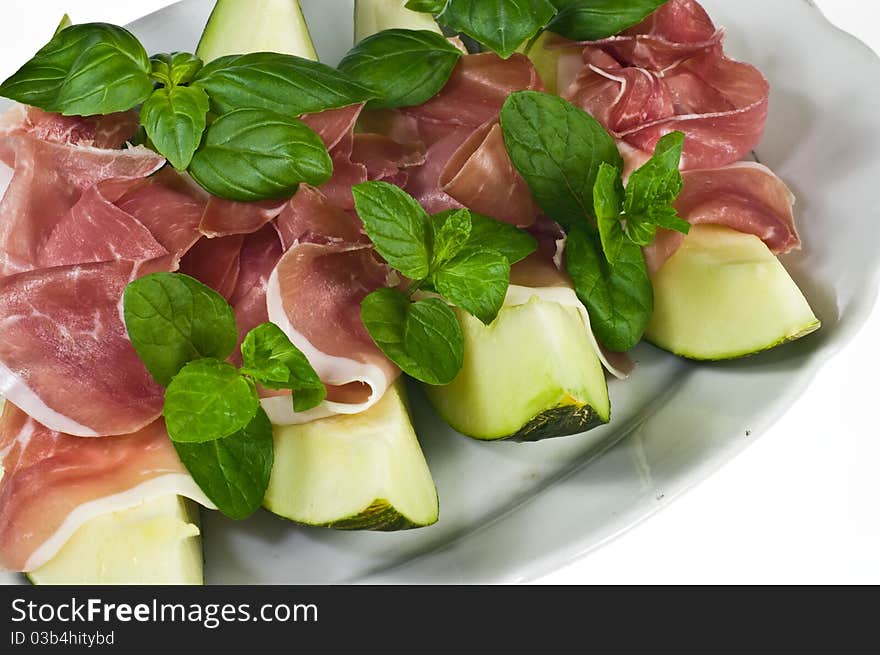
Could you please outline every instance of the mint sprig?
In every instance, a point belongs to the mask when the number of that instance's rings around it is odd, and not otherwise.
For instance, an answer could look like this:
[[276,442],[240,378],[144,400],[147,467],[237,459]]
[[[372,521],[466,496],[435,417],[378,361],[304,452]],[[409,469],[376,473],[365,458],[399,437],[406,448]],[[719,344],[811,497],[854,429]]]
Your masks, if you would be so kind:
[[[355,207],[378,253],[395,269],[410,281],[407,290],[381,289],[368,295],[362,302],[362,318],[369,333],[380,349],[406,373],[428,384],[441,385],[452,381],[462,366],[463,338],[458,320],[448,304],[457,306],[489,325],[501,309],[509,285],[510,265],[536,250],[536,245],[532,237],[516,228],[473,213],[466,209],[450,211],[431,217],[415,200],[400,188],[384,182],[367,182],[353,188]],[[442,298],[429,298],[413,302],[409,299],[416,290],[436,292]]]
[[158,383],[166,387],[163,412],[169,436],[196,483],[224,514],[236,519],[248,516],[260,506],[269,480],[273,455],[272,429],[258,398],[257,385],[293,391],[294,411],[304,411],[318,405],[326,397],[326,389],[307,360],[276,325],[267,323],[250,330],[240,348],[244,365],[240,370],[226,361],[239,341],[233,310],[218,293],[193,278],[179,273],[154,273],[129,283],[123,297],[123,311],[126,327],[135,350]]

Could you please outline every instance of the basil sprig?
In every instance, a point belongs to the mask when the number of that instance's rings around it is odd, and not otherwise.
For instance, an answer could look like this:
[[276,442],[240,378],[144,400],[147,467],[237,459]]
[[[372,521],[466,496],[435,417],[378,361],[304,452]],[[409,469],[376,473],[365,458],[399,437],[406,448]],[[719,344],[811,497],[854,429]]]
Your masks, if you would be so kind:
[[[462,209],[429,216],[417,201],[400,188],[384,182],[367,182],[353,188],[356,209],[378,253],[410,282],[406,291],[387,288],[370,293],[362,302],[362,319],[373,340],[386,355],[412,377],[433,385],[447,384],[453,380],[461,368],[463,359],[463,337],[459,323],[449,304],[455,305],[487,324],[491,323],[501,309],[509,284],[510,266],[535,250],[536,245],[532,237],[514,227]],[[412,302],[410,298],[417,289],[441,295]]]
[[127,286],[123,298],[123,313],[128,334],[140,358],[157,382],[166,387],[163,413],[169,435],[181,459],[195,481],[221,512],[235,519],[246,518],[260,506],[267,488],[273,460],[272,426],[260,405],[257,384],[276,389],[291,389],[295,412],[315,408],[326,397],[326,389],[307,360],[278,327],[268,322],[250,331],[241,346],[243,367],[239,369],[227,362],[239,339],[232,308],[218,293],[189,276],[173,273],[155,273],[134,281]]
[[613,36],[639,23],[665,3],[668,0],[551,0],[558,12],[547,26],[548,30],[576,41],[598,40]]
[[[0,95],[49,111],[70,115],[97,115],[129,110],[139,106],[143,134],[137,141],[153,148],[179,170],[188,170],[194,179],[211,194],[232,200],[247,201],[292,196],[302,182],[319,185],[332,175],[332,163],[325,146],[318,136],[295,117],[364,102],[382,95],[339,71],[319,63],[289,55],[271,53],[225,56],[206,65],[191,53],[160,54],[150,58],[136,38],[124,28],[98,23],[71,26],[61,31],[27,63],[0,86]],[[432,84],[443,84],[448,76],[449,52],[442,61],[429,57],[440,68],[431,71]],[[437,91],[431,84],[420,92]],[[410,97],[416,98],[417,90],[410,90]],[[453,48],[443,40],[443,49]]]
[[381,97],[371,100],[366,106],[371,109],[407,107],[421,104],[436,95],[445,85],[462,53],[441,35],[434,32],[402,29],[389,29],[367,37],[355,46],[340,62],[339,69],[364,85],[379,92]]
[[501,111],[501,123],[507,149],[514,165],[526,181],[541,209],[567,230],[566,265],[578,295],[590,313],[592,325],[599,340],[611,350],[626,351],[638,343],[653,314],[653,289],[641,247],[653,241],[657,226],[685,231],[688,225],[676,215],[672,203],[681,190],[681,177],[678,168],[684,136],[677,132],[661,139],[651,160],[632,175],[625,190],[621,178],[622,160],[611,137],[594,118],[579,108],[556,96],[528,91],[511,94]]

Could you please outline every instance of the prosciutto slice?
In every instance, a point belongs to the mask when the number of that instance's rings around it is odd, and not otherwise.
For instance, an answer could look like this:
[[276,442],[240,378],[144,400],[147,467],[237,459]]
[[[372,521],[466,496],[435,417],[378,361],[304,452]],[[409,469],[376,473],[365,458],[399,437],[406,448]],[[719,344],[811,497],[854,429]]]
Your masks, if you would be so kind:
[[30,571],[40,567],[53,557],[82,524],[97,516],[134,507],[147,500],[171,494],[186,496],[208,507],[213,507],[182,466],[161,420],[153,422],[133,434],[103,439],[84,439],[54,431],[37,422],[8,401],[0,418],[0,460],[4,469],[0,484],[0,569]]
[[180,264],[180,272],[195,278],[213,289],[229,300],[235,292],[241,271],[240,260],[245,237],[241,234],[209,239],[202,239],[185,255]]
[[125,260],[42,269],[0,278],[0,393],[50,429],[78,436],[100,436],[132,433],[152,422],[161,414],[164,392],[152,379],[138,357],[127,335],[121,315],[120,304],[125,286],[138,276],[156,270],[170,270],[167,256],[143,265]]
[[678,129],[686,134],[682,163],[683,169],[720,167],[740,160],[753,149],[761,139],[767,118],[769,83],[755,67],[727,58],[722,50],[723,31],[717,29],[701,6],[693,0],[669,0],[648,19],[623,35],[584,44],[583,67],[569,86],[560,78],[564,97],[593,114],[615,137],[644,152],[651,153],[659,138]]
[[306,356],[320,377],[328,386],[328,400],[315,409],[294,414],[289,394],[263,398],[263,405],[273,422],[280,424],[300,423],[335,414],[351,414],[363,411],[377,402],[399,374],[399,369],[384,356],[367,333],[360,316],[360,303],[367,294],[386,285],[389,271],[363,239],[359,222],[331,202],[318,190],[303,186],[279,218],[279,232],[287,249],[268,279],[266,300],[269,320],[277,324]]
[[[793,217],[794,196],[784,182],[765,166],[752,162],[741,162],[722,168],[685,171],[683,175],[684,186],[675,204],[678,214],[693,225],[707,223],[723,225],[742,232],[760,237],[775,254],[782,254],[801,247]],[[679,233],[660,229],[654,242],[645,251],[649,269],[654,273],[678,248],[685,237]]]

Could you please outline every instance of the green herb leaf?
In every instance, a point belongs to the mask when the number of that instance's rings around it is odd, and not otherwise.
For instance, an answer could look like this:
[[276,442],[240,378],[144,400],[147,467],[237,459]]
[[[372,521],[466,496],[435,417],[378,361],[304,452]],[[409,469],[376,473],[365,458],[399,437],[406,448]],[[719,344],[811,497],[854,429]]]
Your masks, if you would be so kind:
[[558,12],[554,19],[548,24],[547,29],[575,41],[598,40],[613,36],[639,23],[665,3],[668,0],[551,0]]
[[555,14],[555,7],[547,0],[480,0],[476,2],[472,0],[450,0],[438,20],[451,29],[462,32],[489,48],[504,58],[510,57],[522,44],[536,35]]
[[416,12],[429,13],[435,15],[440,14],[446,6],[448,0],[408,0],[405,5],[406,8]]
[[193,54],[182,52],[154,55],[151,59],[152,77],[166,86],[189,84],[203,67],[203,61]]
[[202,443],[173,442],[182,462],[205,494],[224,515],[237,520],[247,518],[261,506],[270,478],[274,457],[274,448],[272,426],[265,412],[260,408],[244,428],[224,438]]
[[652,158],[631,175],[628,181],[623,209],[626,220],[625,232],[632,241],[640,245],[648,245],[653,241],[657,226],[688,233],[690,224],[679,217],[672,205],[683,188],[683,182],[679,167],[685,137],[682,132],[672,132],[659,139]]
[[622,240],[616,263],[612,266],[605,261],[599,239],[582,226],[569,231],[566,249],[567,269],[575,284],[576,292],[589,311],[593,330],[600,342],[613,351],[623,352],[635,346],[642,337],[653,312],[653,290],[642,249],[628,240]]
[[188,167],[206,129],[206,118],[209,108],[209,100],[204,90],[197,87],[170,86],[157,89],[143,105],[140,114],[140,120],[156,150],[167,159],[177,170],[184,170]]
[[509,284],[510,272],[510,263],[501,253],[483,248],[467,248],[432,275],[432,283],[439,293],[446,299],[488,325],[495,319],[503,304]]
[[410,279],[421,280],[429,274],[430,258],[428,240],[428,215],[414,198],[398,187],[384,182],[372,181],[357,185],[352,189],[356,211],[362,222],[365,230],[381,256],[394,268]]
[[343,73],[323,64],[291,55],[272,53],[253,53],[241,55],[231,55],[218,58],[201,69],[194,82],[208,92],[214,113],[224,114],[237,109],[267,109],[286,116],[296,116],[365,102],[376,97],[376,93],[352,80]]
[[[482,247],[501,253],[512,266],[537,250],[537,242],[530,234],[511,225],[471,211],[471,227],[469,239],[467,245],[471,247]],[[435,220],[442,215],[438,214]]]
[[438,385],[449,384],[455,377],[461,368],[463,360],[463,338],[460,326],[454,312],[442,301],[434,298],[412,303],[399,291],[394,289],[381,289],[368,295],[362,302],[362,319],[369,333],[380,349],[407,374],[427,384]]
[[330,178],[333,169],[332,161],[323,142],[315,133],[299,120],[262,109],[238,109],[222,116],[212,123],[208,129],[202,146],[193,156],[189,169],[190,174],[204,188],[214,195],[237,201],[251,201],[292,196],[302,181],[317,187]]
[[526,181],[541,209],[566,228],[583,222],[594,214],[593,191],[600,164],[604,162],[621,169],[623,164],[613,139],[593,117],[560,97],[538,92],[524,91],[511,94],[506,101],[501,113],[501,123],[508,152],[514,165]]
[[471,213],[466,209],[450,210],[440,215],[432,217],[431,222],[433,229],[433,248],[431,266],[431,270],[437,270],[455,257],[465,247],[470,237],[472,226]]
[[274,323],[265,323],[249,331],[241,346],[243,361],[242,373],[249,376],[262,386],[272,389],[289,389],[294,392],[293,401],[295,411],[305,411],[318,405],[326,398],[326,388],[303,353],[293,344],[285,333]]
[[369,102],[366,107],[372,109],[407,107],[421,104],[436,95],[445,85],[462,53],[439,33],[402,29],[389,29],[367,37],[354,47],[340,62],[339,69],[358,82],[378,92],[380,97]]
[[145,50],[134,36],[124,28],[102,23],[71,25],[57,33],[48,44],[39,50],[36,55],[0,86],[0,95],[48,111],[71,115],[87,115],[106,114],[128,110],[144,102],[153,91],[150,62]]
[[618,169],[603,162],[600,166],[594,188],[594,206],[602,248],[609,263],[614,264],[619,260],[621,250],[625,244],[626,238],[621,223],[623,202],[625,193],[620,173]]
[[190,362],[181,369],[168,386],[165,397],[164,414],[169,435],[174,442],[207,442],[226,437],[242,429],[250,423],[259,408],[259,399],[254,384],[246,378],[231,364],[214,359],[206,358]]
[[226,359],[233,351],[239,339],[233,310],[222,296],[197,280],[183,274],[162,272],[145,276],[132,282],[126,287],[123,297],[123,312],[127,331],[137,353],[154,379],[163,386],[167,386],[184,365],[195,359],[206,358]]

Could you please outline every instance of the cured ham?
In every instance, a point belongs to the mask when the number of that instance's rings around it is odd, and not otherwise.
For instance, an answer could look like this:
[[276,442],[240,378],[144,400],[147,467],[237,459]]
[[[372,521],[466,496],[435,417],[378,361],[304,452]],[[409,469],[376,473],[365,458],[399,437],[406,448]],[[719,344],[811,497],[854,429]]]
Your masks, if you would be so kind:
[[7,402],[0,418],[0,460],[4,469],[0,482],[0,569],[31,571],[47,563],[82,524],[97,516],[134,507],[147,500],[167,495],[184,495],[208,507],[213,507],[183,467],[166,433],[163,421],[158,420],[129,435],[102,439],[84,439],[54,431],[37,422],[12,403]]
[[127,335],[120,311],[120,303],[125,286],[138,276],[148,272],[170,268],[166,257],[144,266],[125,260],[33,270],[0,279],[0,393],[50,429],[78,436],[96,436],[126,434],[141,429],[156,419],[162,411],[164,390],[155,383],[138,357]]
[[242,234],[210,239],[201,239],[182,259],[180,265],[180,272],[195,278],[215,290],[228,300],[232,297],[236,290],[241,271],[240,260],[245,238]]
[[258,230],[278,216],[286,201],[274,201],[236,202],[215,197],[211,197],[208,201],[200,221],[199,229],[202,234],[210,238],[234,235],[249,234]]
[[686,134],[682,163],[682,169],[721,167],[738,161],[755,148],[762,136],[767,118],[769,83],[755,67],[727,58],[722,50],[723,31],[717,29],[701,6],[693,0],[670,0],[644,22],[619,36],[583,44],[583,66],[571,84],[559,77],[564,96],[595,116],[614,136],[639,150],[650,153],[660,138],[671,131],[680,130]]
[[387,284],[389,270],[363,238],[358,221],[336,206],[318,190],[303,186],[279,218],[279,231],[287,249],[269,277],[266,300],[269,320],[277,324],[306,356],[320,377],[328,386],[328,400],[313,410],[294,414],[289,394],[264,398],[263,405],[273,422],[280,424],[301,423],[334,414],[358,413],[375,404],[401,372],[388,360],[371,339],[360,317],[360,303],[367,294]]
[[[723,168],[685,171],[683,175],[684,186],[675,204],[678,214],[693,225],[706,223],[723,225],[742,232],[760,237],[775,254],[782,254],[801,247],[793,217],[794,196],[784,182],[765,166],[752,162],[741,162]],[[684,238],[680,233],[659,229],[656,239],[645,251],[649,269],[654,273],[678,249]]]

